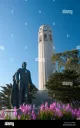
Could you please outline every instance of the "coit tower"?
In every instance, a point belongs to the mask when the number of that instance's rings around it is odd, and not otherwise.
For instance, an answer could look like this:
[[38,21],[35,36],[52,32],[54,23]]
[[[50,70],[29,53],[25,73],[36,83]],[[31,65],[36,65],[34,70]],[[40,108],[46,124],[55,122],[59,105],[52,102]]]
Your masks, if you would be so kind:
[[53,48],[53,44],[52,31],[50,27],[51,26],[46,25],[42,25],[39,29],[38,36],[38,68],[39,78],[38,76],[39,80],[38,78],[39,82],[39,90],[43,90],[47,89],[45,87],[46,81],[47,83],[49,76],[53,73],[54,67],[52,66],[54,66],[52,62]]

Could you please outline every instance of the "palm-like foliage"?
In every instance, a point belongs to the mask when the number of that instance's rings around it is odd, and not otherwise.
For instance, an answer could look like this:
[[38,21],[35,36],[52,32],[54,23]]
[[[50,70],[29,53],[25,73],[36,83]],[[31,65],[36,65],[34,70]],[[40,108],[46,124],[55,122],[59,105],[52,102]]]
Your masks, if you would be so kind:
[[0,93],[0,105],[1,109],[3,107],[9,108],[10,110],[11,106],[11,94],[12,88],[12,84],[6,84],[5,88],[4,86],[1,86],[2,89]]

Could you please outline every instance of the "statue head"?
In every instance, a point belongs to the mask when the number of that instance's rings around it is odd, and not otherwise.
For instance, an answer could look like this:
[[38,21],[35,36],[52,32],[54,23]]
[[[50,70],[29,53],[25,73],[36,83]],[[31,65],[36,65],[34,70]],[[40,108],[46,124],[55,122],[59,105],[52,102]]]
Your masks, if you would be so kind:
[[22,63],[22,68],[25,69],[26,69],[27,63],[25,62]]

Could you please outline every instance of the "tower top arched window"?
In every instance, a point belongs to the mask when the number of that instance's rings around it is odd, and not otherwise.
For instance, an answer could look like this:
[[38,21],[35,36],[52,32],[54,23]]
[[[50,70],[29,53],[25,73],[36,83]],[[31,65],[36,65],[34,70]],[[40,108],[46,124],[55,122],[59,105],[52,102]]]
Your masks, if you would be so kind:
[[52,40],[52,35],[50,33],[49,38],[51,42]]
[[47,34],[44,34],[44,41],[47,41]]

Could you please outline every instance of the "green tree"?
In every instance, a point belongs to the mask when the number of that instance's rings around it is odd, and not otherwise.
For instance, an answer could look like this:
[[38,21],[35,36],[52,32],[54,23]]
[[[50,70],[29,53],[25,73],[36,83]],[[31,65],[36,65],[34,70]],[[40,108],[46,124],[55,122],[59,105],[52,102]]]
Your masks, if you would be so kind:
[[[61,72],[56,72],[52,75],[50,77],[48,81],[45,86],[46,86],[46,87],[48,90],[50,96],[53,97],[53,95],[55,95],[55,99],[59,101],[61,101],[65,103],[70,103],[71,101],[78,100],[80,101],[80,82],[78,81],[78,77],[79,77],[78,73],[74,70],[66,69],[68,70],[65,70]],[[67,82],[67,85],[63,84],[63,82]]]
[[28,85],[28,102],[31,103],[32,103],[32,99],[35,99],[36,95],[36,93],[38,90],[35,85],[32,86]]
[[80,54],[79,50],[73,50],[69,51],[66,51],[62,53],[58,53],[53,55],[52,60],[52,61],[57,63],[58,65],[58,71],[60,71],[62,67],[65,69],[75,69],[79,74],[80,72]]

